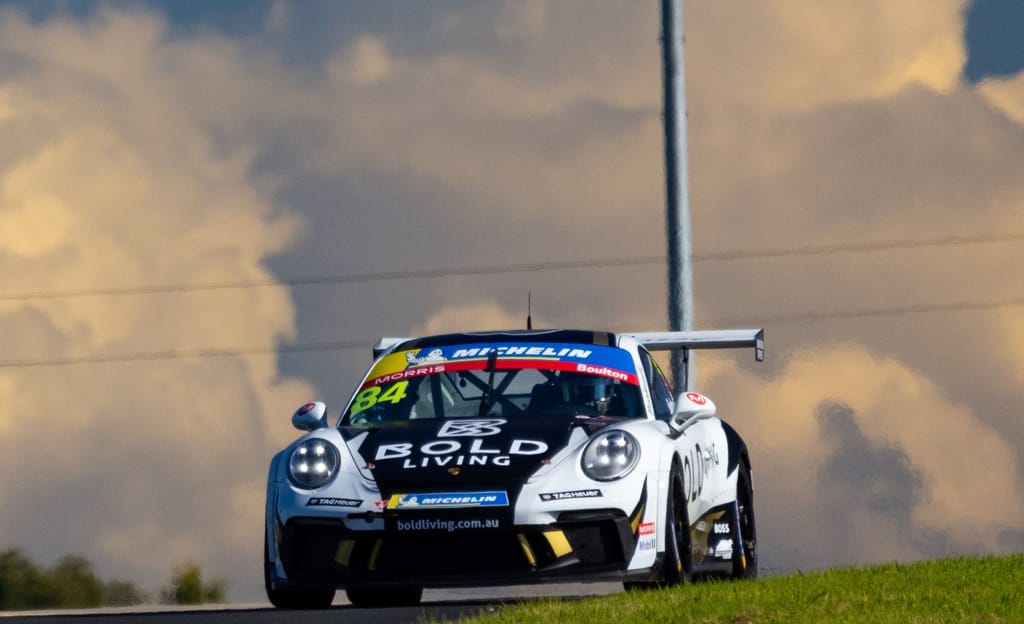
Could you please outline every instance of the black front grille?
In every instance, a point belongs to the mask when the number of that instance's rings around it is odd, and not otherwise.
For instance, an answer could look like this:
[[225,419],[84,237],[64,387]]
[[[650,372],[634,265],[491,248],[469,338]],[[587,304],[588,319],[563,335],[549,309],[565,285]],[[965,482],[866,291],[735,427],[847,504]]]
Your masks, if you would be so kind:
[[[408,578],[429,578],[443,583],[445,579],[469,579],[484,582],[488,579],[541,577],[563,573],[582,574],[592,570],[623,569],[633,552],[633,539],[627,519],[620,512],[614,516],[590,517],[585,520],[562,522],[551,526],[517,527],[509,530],[405,532],[389,531],[351,531],[339,521],[329,522],[306,519],[293,519],[284,527],[280,549],[282,562],[289,577],[296,581],[332,578],[341,585],[348,580],[368,582]],[[560,532],[571,549],[568,553],[553,540],[545,532]]]
[[613,524],[605,522],[567,527],[565,532],[574,552],[584,565],[599,565],[607,563],[612,560],[624,560],[622,550]]
[[399,576],[410,575],[415,576],[439,574],[444,575],[465,575],[485,573],[496,569],[508,573],[528,573],[530,566],[516,537],[506,532],[495,534],[453,534],[449,536],[438,536],[390,535],[383,539],[375,567],[376,572]]
[[302,575],[318,575],[333,574],[337,568],[335,560],[341,537],[346,532],[342,522],[328,522],[304,520],[290,522],[284,529],[280,550],[282,562],[289,576]]

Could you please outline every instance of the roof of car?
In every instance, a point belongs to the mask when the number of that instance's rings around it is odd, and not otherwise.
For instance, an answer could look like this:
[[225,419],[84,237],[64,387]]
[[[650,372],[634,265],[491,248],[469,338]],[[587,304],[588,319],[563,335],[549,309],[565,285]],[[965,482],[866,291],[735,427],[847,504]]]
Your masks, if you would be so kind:
[[392,351],[398,351],[454,345],[513,341],[518,342],[567,343],[613,346],[617,343],[616,336],[609,332],[569,329],[552,329],[548,330],[502,330],[445,334],[408,339],[396,345]]

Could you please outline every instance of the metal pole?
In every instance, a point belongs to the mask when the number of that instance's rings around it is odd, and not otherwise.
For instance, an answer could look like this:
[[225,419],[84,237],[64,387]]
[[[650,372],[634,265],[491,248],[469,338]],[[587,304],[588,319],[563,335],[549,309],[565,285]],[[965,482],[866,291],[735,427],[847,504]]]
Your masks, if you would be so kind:
[[[666,187],[667,196],[666,215],[667,232],[668,304],[669,329],[673,331],[693,329],[693,279],[691,261],[692,246],[688,190],[688,157],[683,40],[683,15],[682,0],[661,0],[663,65]],[[671,372],[676,393],[689,389],[694,370],[693,362],[688,360],[688,352],[674,349],[671,358]]]

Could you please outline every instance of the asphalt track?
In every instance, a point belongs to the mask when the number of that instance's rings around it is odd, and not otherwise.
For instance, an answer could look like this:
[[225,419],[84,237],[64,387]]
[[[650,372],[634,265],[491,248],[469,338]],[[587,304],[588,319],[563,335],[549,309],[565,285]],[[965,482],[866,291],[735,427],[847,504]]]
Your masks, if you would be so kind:
[[570,600],[622,591],[622,585],[614,583],[562,584],[485,588],[466,590],[428,590],[421,605],[414,607],[360,609],[346,603],[343,592],[339,592],[331,609],[314,611],[289,611],[272,609],[269,604],[208,606],[195,608],[149,607],[20,613],[0,613],[0,624],[131,624],[137,622],[141,624],[266,624],[287,623],[310,624],[332,623],[357,624],[390,624],[452,621],[498,610],[507,604],[544,597],[553,597]]

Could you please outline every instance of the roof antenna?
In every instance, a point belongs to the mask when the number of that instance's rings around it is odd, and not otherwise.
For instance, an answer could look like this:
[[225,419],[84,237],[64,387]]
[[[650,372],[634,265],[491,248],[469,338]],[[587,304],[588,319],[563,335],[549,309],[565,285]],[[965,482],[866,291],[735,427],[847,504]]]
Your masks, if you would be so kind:
[[531,313],[532,301],[532,292],[528,290],[528,307],[527,326],[527,330],[532,330],[532,317]]

